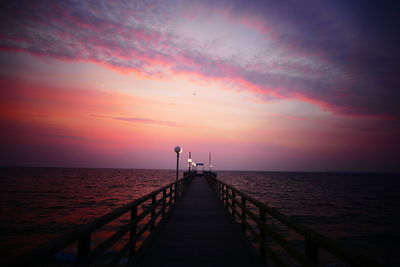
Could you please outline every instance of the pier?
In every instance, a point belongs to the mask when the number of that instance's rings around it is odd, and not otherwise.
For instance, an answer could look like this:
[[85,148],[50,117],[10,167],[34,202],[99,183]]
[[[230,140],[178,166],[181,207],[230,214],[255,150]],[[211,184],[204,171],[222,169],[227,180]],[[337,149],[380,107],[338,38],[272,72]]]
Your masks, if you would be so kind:
[[161,228],[155,240],[139,262],[139,266],[233,266],[262,266],[260,260],[244,240],[244,236],[238,230],[229,216],[224,210],[224,206],[220,203],[204,177],[198,176],[191,182],[180,202],[177,204],[172,217]]
[[[335,259],[334,263],[345,264],[349,266],[379,266],[378,264],[354,251],[345,250],[338,242],[325,237],[310,229],[292,221],[289,217],[251,197],[230,185],[219,180],[215,172],[205,172],[201,174],[192,171],[185,173],[184,177],[152,192],[62,236],[38,247],[30,253],[22,256],[11,262],[7,266],[121,266],[295,266],[321,266],[321,251]],[[69,262],[58,262],[55,255],[72,246],[77,256]],[[97,237],[95,233],[111,223],[121,223],[114,233],[102,239]],[[288,236],[290,230],[303,240],[300,244],[293,244]],[[278,223],[288,230],[276,227]]]

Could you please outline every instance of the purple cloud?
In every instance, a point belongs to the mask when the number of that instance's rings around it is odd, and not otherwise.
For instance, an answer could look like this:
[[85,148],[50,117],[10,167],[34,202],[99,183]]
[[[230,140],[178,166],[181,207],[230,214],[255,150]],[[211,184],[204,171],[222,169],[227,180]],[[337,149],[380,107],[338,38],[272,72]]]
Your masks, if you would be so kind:
[[66,135],[52,134],[40,134],[40,136],[49,137],[59,138],[66,139],[81,140],[85,140],[88,138],[77,136]]

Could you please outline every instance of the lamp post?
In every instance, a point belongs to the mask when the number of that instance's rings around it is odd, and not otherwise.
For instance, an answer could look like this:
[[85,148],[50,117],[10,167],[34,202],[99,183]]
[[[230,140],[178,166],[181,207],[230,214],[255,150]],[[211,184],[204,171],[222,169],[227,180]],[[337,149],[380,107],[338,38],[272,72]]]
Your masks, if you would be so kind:
[[189,173],[191,170],[191,164],[192,166],[191,162],[192,164],[192,159],[189,158],[188,161]]
[[195,171],[197,172],[197,168],[196,163],[193,162],[192,164],[194,169],[196,167]]
[[177,157],[177,162],[176,177],[176,181],[178,181],[179,164],[179,155],[183,150],[180,146],[176,146],[174,149],[175,153],[176,151]]
[[191,165],[192,161],[191,156],[191,152],[189,152],[188,166],[189,170],[188,168],[189,173],[191,170]]
[[211,173],[212,170],[211,157],[211,151],[209,154],[209,169]]

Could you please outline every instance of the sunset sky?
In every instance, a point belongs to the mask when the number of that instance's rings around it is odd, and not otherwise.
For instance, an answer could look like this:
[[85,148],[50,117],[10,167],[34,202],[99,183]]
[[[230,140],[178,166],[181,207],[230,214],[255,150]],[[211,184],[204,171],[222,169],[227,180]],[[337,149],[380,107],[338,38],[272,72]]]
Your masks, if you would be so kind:
[[176,155],[173,150],[176,145],[184,147],[180,165],[185,169],[189,150],[197,162],[208,162],[208,153],[212,152],[214,169],[292,171],[400,171],[400,36],[399,32],[400,8],[396,1],[174,1],[50,1],[2,1],[0,12],[0,105],[1,147],[0,166],[41,166],[147,168],[175,168]]

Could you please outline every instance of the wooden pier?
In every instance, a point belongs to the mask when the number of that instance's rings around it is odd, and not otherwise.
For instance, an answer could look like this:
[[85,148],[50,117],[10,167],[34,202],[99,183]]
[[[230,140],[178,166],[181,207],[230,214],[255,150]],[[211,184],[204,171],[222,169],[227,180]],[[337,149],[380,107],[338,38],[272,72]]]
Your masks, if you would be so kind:
[[218,267],[225,266],[262,266],[261,261],[257,256],[253,248],[249,246],[243,236],[224,209],[223,204],[218,200],[216,195],[211,189],[205,177],[197,176],[193,180],[185,192],[181,200],[176,206],[170,219],[161,227],[154,241],[143,255],[139,262],[138,266],[178,266],[214,266]]
[[[379,266],[379,264],[353,251],[346,250],[337,242],[325,237],[310,229],[295,222],[275,209],[264,204],[216,178],[216,173],[209,172],[199,175],[195,172],[187,172],[185,177],[152,192],[60,237],[38,247],[33,251],[10,262],[5,266],[149,266],[264,266],[321,266],[320,250],[334,257],[334,263],[345,264],[345,266]],[[96,232],[113,222],[123,222],[115,232],[102,240],[96,239]],[[76,247],[76,258],[71,262],[60,262],[53,256],[72,246]],[[301,244],[293,244],[288,237],[287,231],[293,231],[303,240]],[[283,225],[287,230],[276,227],[277,223]]]

